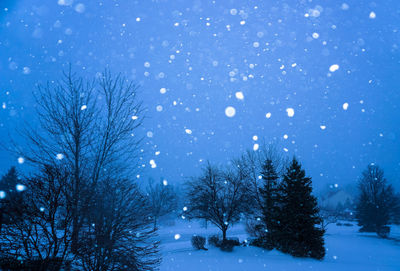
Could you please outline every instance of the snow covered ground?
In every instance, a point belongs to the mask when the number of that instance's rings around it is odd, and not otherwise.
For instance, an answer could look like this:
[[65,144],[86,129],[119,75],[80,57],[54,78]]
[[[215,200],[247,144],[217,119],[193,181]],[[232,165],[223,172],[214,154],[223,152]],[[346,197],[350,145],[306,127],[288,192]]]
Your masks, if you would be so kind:
[[[195,251],[191,245],[191,236],[195,234],[207,237],[219,231],[211,225],[206,229],[200,226],[198,222],[177,221],[175,225],[161,227],[159,232],[162,242],[161,248],[163,256],[161,267],[162,271],[168,270],[175,271],[183,270],[187,271],[208,270],[227,270],[231,271],[238,270],[249,270],[253,271],[260,270],[333,270],[337,271],[356,270],[364,271],[373,270],[378,271],[400,270],[400,227],[392,227],[391,240],[380,239],[373,234],[358,233],[358,227],[354,225],[352,227],[329,225],[325,238],[327,254],[323,261],[295,258],[275,250],[269,251],[254,247],[235,247],[233,252],[223,252],[218,249],[207,245],[208,251]],[[239,237],[242,242],[247,236],[243,225],[237,225],[228,231],[228,237]]]

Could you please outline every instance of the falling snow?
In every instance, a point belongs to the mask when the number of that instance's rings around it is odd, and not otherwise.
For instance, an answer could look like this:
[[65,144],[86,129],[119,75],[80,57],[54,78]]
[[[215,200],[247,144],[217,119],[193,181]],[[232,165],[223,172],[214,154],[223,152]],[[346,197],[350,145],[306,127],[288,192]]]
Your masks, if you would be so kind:
[[235,93],[235,97],[239,100],[243,100],[244,98],[243,92],[239,92],[241,91]]
[[339,70],[339,65],[338,64],[334,64],[330,66],[329,69],[330,72],[334,72],[338,70]]
[[[183,183],[186,178],[198,174],[207,161],[224,166],[247,151],[256,156],[262,153],[264,142],[274,145],[278,153],[288,157],[296,156],[302,160],[318,192],[328,189],[342,190],[358,181],[362,168],[373,161],[383,167],[388,180],[395,182],[400,173],[400,161],[398,157],[400,131],[398,121],[400,98],[398,88],[400,81],[396,68],[400,62],[399,0],[362,2],[348,1],[176,1],[96,1],[70,0],[38,1],[0,1],[1,35],[0,46],[2,80],[0,84],[0,134],[5,146],[18,154],[1,152],[2,172],[11,166],[30,176],[32,158],[25,141],[15,147],[10,143],[20,139],[13,129],[28,125],[42,129],[35,112],[40,109],[35,99],[37,87],[54,86],[68,68],[86,79],[100,79],[100,72],[107,69],[133,83],[143,107],[124,116],[131,125],[140,125],[138,129],[129,132],[126,138],[141,141],[132,180],[141,184],[148,178],[153,178],[169,188]],[[97,113],[94,104],[106,106],[105,98],[99,97],[94,101],[87,101],[85,84],[75,110],[84,117],[99,120],[107,116]],[[183,256],[195,258],[197,251],[189,251],[191,235],[197,233],[170,228],[165,239],[180,246],[171,251],[184,250]],[[55,145],[48,154],[48,162],[58,166],[72,159],[69,153]],[[269,260],[265,265],[247,269],[248,258],[233,254],[232,263],[249,270],[274,269]],[[349,257],[329,248],[326,259],[332,263],[348,261]],[[163,263],[185,266],[172,252]],[[362,269],[383,269],[374,260],[362,262],[372,264]],[[288,270],[305,267],[303,259],[296,259],[297,267],[281,267]],[[308,269],[321,270],[319,263],[306,261]],[[189,221],[188,207],[180,205],[179,212],[186,212],[182,217]],[[1,187],[0,200],[12,193]],[[11,189],[21,192],[27,189],[22,183]],[[349,232],[356,227],[338,227],[334,229]],[[98,130],[87,135],[95,138],[103,136]],[[212,269],[209,265],[205,256],[200,263]],[[59,138],[63,131],[58,131],[57,139],[62,142],[69,139]],[[40,212],[48,212],[44,207],[39,207]],[[61,102],[50,106],[61,107]],[[365,258],[375,256],[366,253]]]
[[234,107],[230,106],[226,107],[225,111],[225,115],[230,118],[234,117],[236,113],[236,109]]
[[286,110],[288,117],[293,117],[294,116],[294,112],[295,113],[293,108],[287,108]]

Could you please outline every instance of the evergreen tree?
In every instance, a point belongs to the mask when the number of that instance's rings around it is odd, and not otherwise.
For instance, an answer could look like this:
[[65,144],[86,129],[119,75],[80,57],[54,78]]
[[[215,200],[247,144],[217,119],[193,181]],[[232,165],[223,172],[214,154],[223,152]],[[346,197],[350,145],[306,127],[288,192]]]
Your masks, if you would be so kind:
[[358,223],[361,227],[360,231],[375,232],[383,236],[387,235],[389,229],[387,225],[398,208],[398,201],[394,193],[393,187],[389,185],[384,177],[384,171],[378,166],[371,163],[363,173],[358,186],[360,193],[357,203],[356,210],[356,216]]
[[317,199],[312,194],[312,185],[311,178],[306,176],[304,171],[295,157],[293,159],[283,176],[282,182],[279,187],[279,195],[277,203],[280,209],[278,219],[279,226],[276,234],[277,248],[282,251],[298,257],[310,257],[318,259],[322,259],[325,254],[324,241],[323,236],[325,231],[320,227],[321,219],[317,205]]
[[10,219],[15,216],[15,212],[18,208],[18,205],[22,199],[21,193],[16,189],[19,182],[17,172],[15,167],[11,167],[7,173],[1,178],[0,183],[0,231],[4,223],[9,223]]
[[272,249],[275,245],[274,239],[274,235],[276,234],[278,224],[277,223],[277,218],[279,210],[276,203],[277,197],[277,190],[278,182],[279,177],[277,173],[274,165],[271,159],[267,159],[263,165],[261,175],[263,181],[263,185],[260,192],[262,198],[261,205],[263,217],[264,228],[266,232],[263,237],[262,243],[264,247]]
[[0,191],[2,191],[6,194],[3,195],[7,196],[9,194],[14,194],[16,191],[16,186],[18,183],[18,175],[15,167],[14,166],[9,169],[9,171],[1,178],[0,183]]

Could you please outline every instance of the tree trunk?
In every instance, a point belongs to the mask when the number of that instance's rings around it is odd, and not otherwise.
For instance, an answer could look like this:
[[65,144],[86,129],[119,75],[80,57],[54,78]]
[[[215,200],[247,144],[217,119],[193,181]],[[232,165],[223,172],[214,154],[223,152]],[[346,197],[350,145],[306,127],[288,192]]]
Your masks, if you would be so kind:
[[222,229],[223,235],[223,241],[226,241],[226,233],[227,229],[225,228]]
[[72,205],[73,210],[72,217],[73,221],[72,230],[72,241],[71,248],[73,253],[76,254],[78,249],[78,245],[79,231],[80,230],[79,223],[79,215],[81,215],[79,212],[79,197],[81,187],[80,186],[80,169],[79,165],[80,165],[79,161],[80,155],[80,137],[75,132],[74,141],[75,145],[74,160],[74,178],[73,189],[74,189],[72,197],[73,197],[73,207]]
[[[3,220],[3,209],[2,211],[1,207],[0,205],[0,235],[1,235]],[[1,202],[0,204],[1,205]]]
[[78,251],[78,240],[79,232],[78,221],[77,212],[75,211],[73,215],[72,231],[72,235],[71,237],[72,241],[71,246],[72,253],[76,254]]

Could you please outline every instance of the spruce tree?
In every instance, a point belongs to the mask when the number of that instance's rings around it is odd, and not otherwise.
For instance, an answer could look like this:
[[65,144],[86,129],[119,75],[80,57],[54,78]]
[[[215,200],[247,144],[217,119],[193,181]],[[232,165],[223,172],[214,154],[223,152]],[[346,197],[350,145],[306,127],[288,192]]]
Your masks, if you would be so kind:
[[279,177],[277,173],[274,165],[271,159],[267,159],[263,165],[261,175],[263,181],[263,185],[260,192],[262,199],[261,205],[262,209],[264,228],[266,232],[263,236],[262,245],[267,248],[272,249],[275,245],[274,236],[276,232],[278,224],[277,223],[277,217],[279,210],[276,203],[277,197],[277,189],[278,181]]
[[15,167],[11,167],[7,173],[0,179],[0,232],[4,223],[9,223],[10,219],[15,216],[15,211],[18,210],[18,204],[22,200],[21,195],[22,194],[17,191],[16,187],[18,183],[18,175]]
[[293,159],[283,176],[282,182],[279,187],[279,197],[277,202],[280,209],[278,220],[279,220],[279,227],[276,234],[277,248],[282,251],[298,257],[310,257],[318,259],[322,259],[325,254],[324,241],[323,236],[325,231],[320,227],[321,219],[319,215],[319,210],[317,206],[317,199],[312,194],[312,185],[311,178],[306,176],[305,172],[295,157]]
[[15,167],[13,165],[8,171],[1,179],[0,182],[0,191],[2,191],[5,193],[5,197],[8,194],[14,194],[16,191],[16,186],[18,183],[18,175]]

